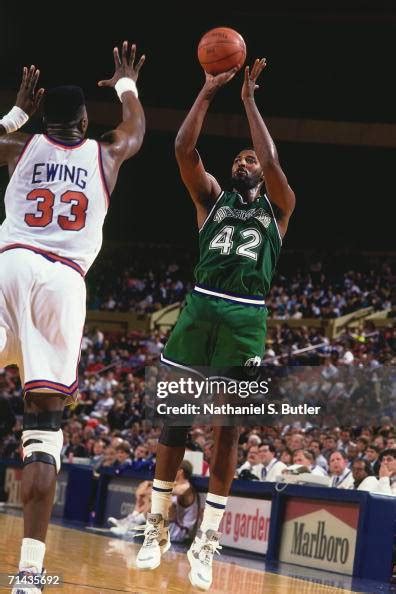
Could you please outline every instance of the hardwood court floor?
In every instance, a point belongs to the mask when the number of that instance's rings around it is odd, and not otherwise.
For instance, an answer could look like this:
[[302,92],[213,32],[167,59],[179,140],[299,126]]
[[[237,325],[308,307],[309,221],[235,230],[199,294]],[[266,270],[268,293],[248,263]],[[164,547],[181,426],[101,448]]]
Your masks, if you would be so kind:
[[[184,554],[170,551],[164,556],[161,566],[153,571],[139,571],[133,568],[138,546],[124,541],[52,524],[48,533],[45,565],[49,573],[62,575],[64,583],[62,587],[49,587],[44,590],[49,594],[112,594],[119,592],[128,592],[132,594],[192,594],[200,591],[192,588],[188,580],[189,565]],[[346,594],[347,590],[341,589],[253,569],[239,565],[236,558],[236,563],[216,562],[214,572],[214,582],[210,594]],[[20,542],[22,531],[22,518],[12,515],[0,514],[0,574],[15,573],[19,558]],[[0,592],[11,592],[8,588],[0,587]]]

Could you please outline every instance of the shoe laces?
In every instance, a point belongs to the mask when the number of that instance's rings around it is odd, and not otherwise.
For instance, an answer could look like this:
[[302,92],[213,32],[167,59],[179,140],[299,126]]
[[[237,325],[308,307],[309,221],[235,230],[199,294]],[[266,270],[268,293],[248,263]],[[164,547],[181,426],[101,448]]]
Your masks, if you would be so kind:
[[203,545],[201,549],[201,553],[200,558],[202,554],[201,562],[205,565],[209,566],[212,564],[214,553],[220,555],[219,551],[222,547],[218,541],[208,541]]
[[151,524],[147,524],[144,528],[144,532],[145,538],[143,545],[143,547],[149,547],[153,545],[154,540],[158,540],[158,539],[160,535],[160,528]]

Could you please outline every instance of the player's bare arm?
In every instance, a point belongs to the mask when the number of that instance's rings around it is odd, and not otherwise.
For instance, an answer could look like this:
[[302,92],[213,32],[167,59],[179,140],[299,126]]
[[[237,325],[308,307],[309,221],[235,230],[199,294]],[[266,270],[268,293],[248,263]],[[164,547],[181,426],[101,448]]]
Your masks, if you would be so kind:
[[145,117],[143,109],[138,97],[136,86],[140,71],[146,57],[142,55],[135,65],[136,53],[136,46],[132,44],[129,50],[129,43],[125,40],[122,45],[121,57],[117,46],[113,50],[115,70],[111,79],[98,81],[98,86],[115,88],[122,102],[122,122],[113,130],[103,136],[101,142],[104,170],[110,193],[114,188],[119,168],[124,161],[130,158],[138,152],[142,144],[145,132]]
[[255,83],[267,64],[265,59],[256,59],[251,70],[248,65],[245,69],[244,79],[241,96],[246,111],[252,138],[254,148],[258,159],[262,168],[266,187],[269,199],[277,208],[279,212],[277,219],[279,229],[282,236],[285,235],[290,217],[295,207],[295,196],[280,165],[276,148],[269,132],[255,102],[254,93],[260,87]]
[[220,187],[216,179],[206,171],[196,147],[205,117],[212,100],[220,88],[229,82],[237,71],[237,67],[227,72],[214,76],[207,73],[205,82],[192,107],[180,128],[175,141],[175,152],[182,179],[189,192],[197,210],[198,227],[201,227],[210,209],[220,192]]
[[8,165],[10,174],[12,173],[16,162],[25,145],[25,144],[30,135],[15,131],[20,127],[35,113],[39,106],[44,92],[44,88],[36,89],[40,71],[33,64],[30,68],[24,67],[20,87],[18,91],[14,107],[0,122],[0,166],[4,165]]

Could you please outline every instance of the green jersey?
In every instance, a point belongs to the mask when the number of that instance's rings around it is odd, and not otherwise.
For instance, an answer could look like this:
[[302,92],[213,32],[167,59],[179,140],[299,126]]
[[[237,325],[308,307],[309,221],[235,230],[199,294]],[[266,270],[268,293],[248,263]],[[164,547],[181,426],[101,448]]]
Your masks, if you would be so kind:
[[222,191],[200,230],[199,242],[200,258],[195,270],[196,286],[195,290],[211,293],[216,292],[245,297],[247,303],[252,299],[261,300],[268,294],[281,247],[281,238],[272,207],[266,195],[260,196],[252,203],[245,202],[239,193]]

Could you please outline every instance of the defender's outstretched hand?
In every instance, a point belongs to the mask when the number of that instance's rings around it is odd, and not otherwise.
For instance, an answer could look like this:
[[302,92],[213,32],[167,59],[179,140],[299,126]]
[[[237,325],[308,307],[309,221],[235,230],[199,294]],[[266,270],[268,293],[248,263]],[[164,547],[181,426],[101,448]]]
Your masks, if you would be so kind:
[[238,67],[231,68],[232,69],[220,74],[216,75],[212,75],[206,72],[205,73],[206,78],[205,83],[203,87],[205,94],[209,99],[213,97],[216,92],[223,86],[232,80],[232,79],[238,71]]
[[136,45],[132,44],[130,50],[128,41],[124,41],[122,47],[121,60],[120,57],[118,47],[113,48],[113,52],[115,67],[115,71],[113,77],[110,79],[98,81],[98,86],[109,87],[114,87],[119,79],[126,77],[131,78],[136,83],[141,68],[145,60],[145,55],[142,55],[135,66],[136,49]]
[[17,95],[15,105],[24,111],[29,116],[33,115],[39,106],[44,93],[43,87],[36,91],[37,82],[41,71],[31,64],[30,68],[24,67],[21,84]]
[[254,63],[251,72],[249,66],[246,66],[244,76],[244,81],[241,94],[242,100],[253,97],[255,90],[259,88],[259,85],[255,84],[258,78],[266,66],[266,58],[256,59]]

